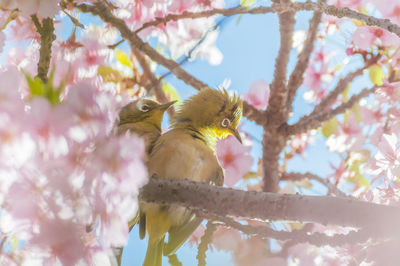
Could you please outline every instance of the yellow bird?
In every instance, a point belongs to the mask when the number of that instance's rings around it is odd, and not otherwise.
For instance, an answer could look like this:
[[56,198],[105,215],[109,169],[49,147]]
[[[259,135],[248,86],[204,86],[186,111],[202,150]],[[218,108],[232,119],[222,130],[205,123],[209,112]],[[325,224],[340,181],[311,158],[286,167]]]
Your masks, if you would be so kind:
[[132,102],[124,106],[119,113],[119,119],[117,131],[118,135],[123,134],[129,131],[130,132],[135,133],[145,139],[146,150],[147,154],[149,154],[154,143],[161,134],[161,124],[164,113],[170,106],[176,102],[176,101],[169,102],[165,104],[160,104],[152,100],[143,98]]
[[[145,139],[146,155],[146,160],[155,142],[161,134],[161,124],[164,113],[170,106],[176,102],[176,101],[169,102],[165,104],[160,104],[152,100],[143,98],[132,102],[124,106],[119,113],[119,119],[116,130],[119,135],[129,132],[134,133]],[[139,212],[129,223],[129,232],[139,219]],[[123,249],[121,248],[116,252],[118,265],[120,266]]]
[[[237,126],[242,114],[242,101],[236,96],[230,96],[226,90],[216,90],[209,88],[204,88],[198,94],[193,96],[184,103],[172,118],[172,129],[157,139],[149,158],[148,165],[149,174],[154,177],[164,179],[185,179],[222,186],[223,182],[223,172],[216,157],[215,150],[217,139],[233,135],[241,142],[240,136],[237,130]],[[167,256],[174,253],[186,240],[202,221],[184,207],[172,207],[149,203],[141,203],[141,215],[139,225],[142,239],[148,232],[148,248],[143,266],[160,266],[163,254]],[[164,244],[164,238],[168,231],[168,243]]]

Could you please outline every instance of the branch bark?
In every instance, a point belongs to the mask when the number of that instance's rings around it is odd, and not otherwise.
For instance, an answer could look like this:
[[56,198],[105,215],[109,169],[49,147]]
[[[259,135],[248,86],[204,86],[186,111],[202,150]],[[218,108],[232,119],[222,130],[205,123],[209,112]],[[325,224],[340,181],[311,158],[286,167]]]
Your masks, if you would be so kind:
[[36,15],[32,15],[32,20],[37,29],[37,31],[40,35],[40,56],[38,64],[38,72],[37,77],[39,77],[43,82],[47,82],[48,77],[47,77],[49,69],[51,58],[51,49],[52,43],[56,38],[54,31],[54,27],[52,18],[47,18],[43,19],[42,26],[40,23]]
[[303,45],[303,49],[298,57],[298,60],[294,69],[289,79],[288,86],[288,94],[286,106],[288,114],[292,111],[292,104],[295,98],[297,90],[303,82],[303,76],[309,62],[311,54],[314,48],[314,43],[316,39],[318,31],[318,27],[320,23],[322,17],[322,13],[318,11],[315,11],[311,20],[310,19],[308,34],[307,32],[307,37]]
[[286,84],[287,68],[290,52],[292,48],[292,42],[295,20],[293,11],[283,13],[279,14],[280,36],[280,47],[278,55],[276,59],[274,77],[270,87],[270,96],[268,106],[266,113],[267,124],[264,127],[263,140],[262,144],[263,156],[262,164],[263,174],[263,191],[275,192],[278,190],[279,176],[279,156],[283,149],[286,143],[286,136],[282,135],[278,130],[282,123],[287,120],[286,118],[287,114],[286,109],[287,89]]
[[257,219],[273,221],[287,221],[312,222],[327,225],[334,225],[367,229],[372,229],[369,233],[376,236],[391,236],[395,234],[400,220],[400,207],[380,205],[347,198],[324,196],[284,195],[266,192],[252,192],[211,186],[207,184],[181,180],[164,180],[152,178],[148,184],[142,189],[139,198],[143,201],[164,204],[173,204],[219,216],[232,216],[253,219]]
[[395,34],[400,37],[400,26],[391,22],[389,19],[380,19],[350,9],[346,7],[344,8],[339,8],[332,5],[328,5],[322,2],[318,3],[309,1],[303,2],[274,4],[272,7],[263,6],[254,8],[240,7],[225,9],[215,9],[199,12],[184,12],[181,14],[171,14],[162,18],[158,18],[154,21],[143,24],[143,26],[136,31],[138,32],[149,26],[156,26],[162,23],[166,24],[170,21],[176,21],[182,19],[193,18],[191,19],[210,17],[214,15],[218,15],[230,16],[238,14],[256,14],[279,13],[290,11],[298,11],[302,10],[317,11],[340,18],[346,17],[365,22],[368,26],[375,26],[383,28]]

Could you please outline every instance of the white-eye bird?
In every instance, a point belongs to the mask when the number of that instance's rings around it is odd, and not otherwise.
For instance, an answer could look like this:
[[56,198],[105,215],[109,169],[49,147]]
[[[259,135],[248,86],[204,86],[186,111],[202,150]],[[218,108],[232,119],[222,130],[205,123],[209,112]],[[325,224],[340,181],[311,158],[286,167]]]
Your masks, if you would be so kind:
[[[226,90],[217,90],[209,88],[205,88],[184,102],[172,118],[172,129],[159,137],[153,147],[148,163],[149,176],[162,179],[174,179],[181,180],[185,179],[219,186],[223,185],[223,171],[217,159],[215,151],[217,139],[233,135],[241,142],[237,126],[242,115],[242,101],[236,96],[230,96]],[[174,253],[186,240],[201,222],[191,211],[183,207],[161,205],[153,203],[141,203],[141,215],[139,225],[142,239],[148,233],[148,248],[143,266],[161,266],[162,255],[167,256]],[[168,242],[164,243],[165,236],[168,231]]]
[[[125,134],[128,132],[137,134],[139,136],[144,138],[146,150],[146,161],[155,141],[161,136],[161,126],[163,115],[168,108],[177,101],[174,101],[163,104],[161,104],[153,100],[141,98],[126,105],[119,111],[119,119],[116,130],[118,135]],[[129,232],[139,219],[139,212],[129,223]],[[122,248],[117,251],[116,258],[119,266],[121,263],[121,259],[123,250]]]

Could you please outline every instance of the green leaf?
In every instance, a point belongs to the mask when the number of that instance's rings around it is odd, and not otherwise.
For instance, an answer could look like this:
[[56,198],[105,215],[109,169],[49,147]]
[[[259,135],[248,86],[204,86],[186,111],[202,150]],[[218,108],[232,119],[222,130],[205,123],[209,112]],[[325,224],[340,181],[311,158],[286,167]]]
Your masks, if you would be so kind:
[[369,68],[369,76],[372,83],[376,85],[380,86],[383,84],[382,79],[384,78],[384,74],[381,66],[377,65],[374,65]]
[[121,50],[117,50],[116,53],[116,60],[121,63],[121,64],[126,66],[130,68],[132,68],[132,64],[128,56]]
[[44,84],[40,78],[38,77],[34,77],[33,80],[30,76],[26,74],[25,76],[27,80],[28,85],[31,93],[33,96],[40,96],[45,97],[45,88]]
[[167,95],[171,101],[175,100],[176,101],[181,101],[180,97],[176,89],[170,84],[166,82],[163,82],[162,87],[163,90],[166,95],[167,93]]
[[328,121],[322,124],[322,135],[327,138],[328,138],[333,134],[335,133],[337,128],[338,128],[338,123],[336,119],[336,116]]

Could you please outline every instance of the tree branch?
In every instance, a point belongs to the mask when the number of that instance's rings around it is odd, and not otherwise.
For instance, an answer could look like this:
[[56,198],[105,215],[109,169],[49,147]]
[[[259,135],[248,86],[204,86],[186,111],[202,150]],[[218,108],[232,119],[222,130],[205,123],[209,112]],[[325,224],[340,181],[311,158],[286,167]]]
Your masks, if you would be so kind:
[[154,21],[146,23],[140,28],[136,32],[140,31],[147,27],[156,26],[161,23],[167,24],[170,21],[176,21],[182,19],[193,18],[191,19],[209,17],[220,14],[226,16],[230,16],[238,14],[255,14],[278,13],[289,11],[298,11],[302,10],[317,11],[340,18],[346,17],[365,22],[368,26],[375,26],[383,28],[395,34],[400,37],[400,26],[393,23],[388,19],[380,19],[350,9],[346,7],[344,8],[339,8],[332,5],[328,5],[322,2],[318,3],[307,1],[308,2],[284,3],[276,3],[271,7],[263,6],[254,8],[242,7],[243,6],[226,9],[215,9],[198,12],[184,12],[181,14],[170,14],[162,18],[156,18]]
[[[363,67],[353,72],[348,73],[345,78],[340,79],[337,85],[334,90],[333,90],[317,105],[309,116],[310,117],[318,114],[325,109],[332,105],[339,95],[340,94],[347,88],[348,84],[354,80],[357,77],[363,74],[364,70],[369,68],[369,67],[377,62],[381,56],[379,55],[380,56],[376,56],[371,59],[367,61]],[[306,119],[306,117],[303,118]]]
[[[271,238],[282,241],[290,241],[291,245],[302,243],[308,243],[317,246],[322,246],[326,245],[335,246],[341,246],[345,244],[352,244],[361,243],[367,241],[370,237],[366,231],[362,230],[355,232],[353,231],[347,234],[337,234],[332,236],[328,236],[322,233],[310,233],[309,226],[306,226],[302,229],[289,232],[287,231],[276,231],[267,226],[255,226],[242,224],[233,220],[232,218],[212,215],[204,213],[199,215],[210,221],[221,224],[226,227],[235,229],[251,237],[258,237],[262,239],[267,239]],[[311,223],[306,225],[312,225]]]
[[343,103],[334,109],[320,113],[298,122],[292,125],[284,125],[281,129],[282,132],[287,135],[294,135],[306,132],[309,130],[317,128],[324,122],[328,121],[333,117],[337,115],[345,112],[350,109],[361,99],[375,92],[378,87],[374,87],[370,89],[364,89],[358,94],[352,96],[347,102]]
[[139,198],[143,201],[164,204],[173,204],[219,216],[230,216],[275,221],[279,220],[320,223],[320,224],[372,229],[369,233],[378,236],[388,236],[395,235],[400,219],[400,207],[380,205],[347,198],[324,196],[282,195],[273,193],[246,191],[211,186],[207,184],[194,182],[186,180],[164,180],[152,178],[148,184],[142,189]]
[[48,77],[47,76],[49,69],[51,58],[51,49],[52,43],[56,38],[54,31],[54,27],[52,18],[47,18],[43,19],[43,24],[41,25],[36,15],[32,15],[32,20],[37,29],[37,31],[40,35],[40,56],[38,64],[38,72],[37,77],[39,77],[43,82],[47,82]]
[[287,91],[286,82],[287,68],[290,52],[292,48],[292,40],[295,21],[294,16],[295,14],[292,10],[284,13],[279,14],[280,36],[280,48],[276,59],[275,66],[274,77],[270,87],[270,96],[268,106],[266,113],[267,124],[264,128],[263,139],[263,158],[262,162],[263,176],[263,191],[275,192],[278,190],[279,174],[279,156],[286,143],[286,138],[277,130],[286,119],[286,107]]
[[322,13],[318,11],[315,11],[311,20],[310,19],[308,34],[307,32],[307,37],[303,45],[303,49],[298,57],[298,60],[294,69],[289,79],[288,86],[288,95],[286,104],[287,112],[289,114],[292,110],[292,104],[294,99],[296,95],[297,90],[303,82],[303,76],[309,62],[310,56],[314,48],[314,43],[316,39],[318,31],[318,27],[322,17]]
[[[142,41],[135,33],[131,31],[123,20],[113,15],[111,11],[104,3],[100,1],[93,6],[85,4],[76,5],[80,10],[87,13],[89,12],[100,17],[103,21],[117,28],[120,32],[122,37],[128,41],[131,47],[135,47],[140,51],[147,55],[150,59],[167,68],[179,78],[187,84],[198,90],[209,86],[208,85],[194,77],[183,69],[179,64],[172,60],[166,58],[153,49],[149,44]],[[263,116],[262,112],[244,102],[244,108],[243,112],[246,118],[248,114],[248,119],[254,121],[258,124],[264,123],[265,119]]]
[[333,184],[331,183],[327,180],[314,174],[307,172],[303,174],[302,173],[290,172],[284,172],[286,173],[282,173],[280,180],[283,181],[300,181],[304,179],[310,179],[315,180],[324,185],[328,188],[328,194],[332,194],[337,196],[340,197],[347,198],[351,198],[351,197],[347,195]]

